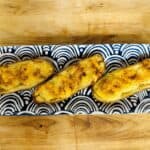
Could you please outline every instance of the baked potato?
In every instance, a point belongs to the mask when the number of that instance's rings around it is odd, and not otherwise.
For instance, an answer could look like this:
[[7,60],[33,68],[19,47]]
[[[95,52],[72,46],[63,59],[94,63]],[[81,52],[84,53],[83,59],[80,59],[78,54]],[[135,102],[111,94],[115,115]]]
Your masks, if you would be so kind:
[[145,59],[143,61],[133,65],[129,66],[125,68],[119,69],[110,73],[107,74],[97,81],[93,87],[93,88],[92,92],[94,97],[98,100],[104,102],[114,102],[121,99],[125,98],[138,92],[145,89],[150,88],[150,59]]
[[55,72],[55,70],[54,65],[46,60],[41,58],[37,58],[37,59],[23,61],[10,64],[6,65],[0,66],[0,94],[3,94],[17,91],[26,89],[31,88],[44,81],[45,80]]
[[88,58],[83,59],[74,64],[71,65],[53,77],[48,81],[46,83],[42,84],[37,87],[36,88],[33,94],[34,100],[39,103],[52,103],[64,100],[68,98],[80,90],[89,86],[95,83],[99,77],[101,77],[103,73],[105,70],[105,65],[103,59],[101,55],[96,54]]

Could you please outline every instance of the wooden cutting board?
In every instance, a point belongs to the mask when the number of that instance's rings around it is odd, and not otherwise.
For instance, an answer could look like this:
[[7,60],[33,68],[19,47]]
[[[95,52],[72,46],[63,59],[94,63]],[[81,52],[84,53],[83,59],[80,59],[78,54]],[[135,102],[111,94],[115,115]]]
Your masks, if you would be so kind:
[[[120,1],[112,0],[0,0],[0,44],[3,45],[24,44],[65,43],[111,43],[115,42],[140,43],[150,43],[150,0],[118,0]],[[146,115],[106,115],[91,116],[86,115],[82,116],[58,116],[36,117],[0,117],[0,149],[4,150],[9,149],[30,149],[71,150],[111,150],[149,150],[150,144],[150,116],[145,114]]]
[[86,43],[125,42],[131,43],[136,42],[149,42],[150,32],[150,1],[148,0],[85,0],[0,0],[0,44],[23,44],[56,43]]
[[93,116],[89,115],[83,116],[62,116],[32,117],[0,117],[0,148],[3,150],[8,150],[13,149],[20,150],[24,149],[28,150],[32,149],[41,150],[144,150],[149,150],[150,144],[150,116],[148,115],[101,115]]

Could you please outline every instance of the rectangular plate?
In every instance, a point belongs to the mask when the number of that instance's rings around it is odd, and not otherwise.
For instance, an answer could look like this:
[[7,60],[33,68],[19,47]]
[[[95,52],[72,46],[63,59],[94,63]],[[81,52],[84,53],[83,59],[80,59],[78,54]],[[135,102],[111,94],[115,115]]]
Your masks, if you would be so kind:
[[[37,104],[32,101],[32,93],[34,89],[31,89],[23,91],[18,91],[18,92],[5,95],[0,95],[0,115],[45,115],[68,114],[115,114],[138,113],[150,113],[150,89],[142,91],[125,99],[123,99],[113,104],[105,104],[97,101],[92,97],[91,93],[91,89],[90,87],[80,91],[65,101],[53,104]],[[45,57],[54,63],[56,67],[58,72],[65,67],[83,58],[88,57],[96,53],[101,54],[104,58],[108,72],[136,63],[146,58],[150,58],[150,44],[98,44],[94,45],[92,44],[90,45],[45,45],[23,46],[8,46],[0,47],[0,65],[16,62],[22,60],[30,59],[41,56]]]

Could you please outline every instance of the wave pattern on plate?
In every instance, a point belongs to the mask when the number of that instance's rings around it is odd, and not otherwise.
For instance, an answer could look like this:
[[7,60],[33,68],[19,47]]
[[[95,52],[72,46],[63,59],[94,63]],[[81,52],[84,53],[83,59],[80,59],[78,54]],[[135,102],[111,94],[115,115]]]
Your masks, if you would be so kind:
[[102,55],[104,59],[113,54],[114,52],[111,46],[112,45],[106,44],[105,44],[91,45],[93,44],[89,45],[88,44],[84,51],[82,55],[84,57],[88,57],[95,54],[101,54]]
[[61,69],[65,64],[66,63],[70,60],[74,58],[79,58],[80,56],[80,52],[77,45],[59,46],[61,45],[53,45],[51,48],[51,56],[55,59],[56,59],[58,63],[60,66]]
[[25,60],[37,57],[42,56],[43,52],[42,47],[40,46],[21,46],[17,48],[15,52],[15,54],[21,58],[23,60]]
[[147,99],[143,99],[137,107],[136,106],[135,113],[150,113],[150,98],[145,98]]
[[114,56],[107,57],[105,60],[106,64],[105,62],[106,66],[106,70],[107,68],[106,72],[111,72],[120,68],[126,67],[128,64],[128,62],[122,57],[118,55],[112,55]]
[[65,111],[66,110],[70,112],[73,112],[75,114],[88,114],[95,111],[98,111],[98,108],[95,102],[91,98],[84,96],[78,96],[73,98],[72,98],[65,107]]
[[16,92],[21,96],[24,101],[26,105],[29,104],[30,100],[31,102],[31,98],[32,96],[33,90],[24,90]]
[[28,111],[23,111],[16,113],[16,115],[21,116],[32,116],[37,115],[35,113]]
[[124,56],[125,60],[126,58],[129,64],[133,64],[137,62],[142,59],[150,57],[150,50],[148,48],[149,45],[143,44],[124,44],[120,49],[121,55],[123,58]]
[[56,112],[60,111],[61,110],[58,104],[36,104],[33,102],[32,102],[27,106],[26,111],[28,111],[34,113],[37,115],[50,115],[55,113]]
[[3,115],[13,115],[18,112],[21,111],[24,106],[24,102],[19,95],[18,95],[14,93],[15,94],[10,94],[4,95],[0,97],[0,114]]
[[[19,46],[0,46],[0,65],[12,63],[22,60],[29,59],[42,56],[45,59],[47,59],[53,63],[58,71],[69,66],[82,58],[88,57],[97,54],[101,54],[104,58],[106,65],[107,71],[105,72],[110,72],[117,69],[133,64],[146,58],[150,58],[150,44],[94,44],[96,45],[91,44],[89,45],[51,45]],[[106,104],[95,100],[92,96],[91,86],[79,91],[71,97],[68,100],[53,104],[35,104],[32,99],[32,95],[34,88],[9,94],[4,95],[0,95],[0,115],[49,115],[53,114],[57,115],[62,114],[70,114],[68,115],[77,114],[113,114],[120,113],[118,114],[129,113],[150,113],[150,89],[145,90],[135,94],[129,97],[117,102],[113,104]]]
[[120,102],[117,102],[113,104],[105,104],[105,112],[108,114],[122,114],[130,112],[129,111],[129,106],[124,103],[123,101],[118,101]]
[[1,54],[0,57],[0,65],[4,65],[14,63],[21,60],[20,59],[18,56],[17,56],[13,54],[9,53],[4,53],[6,54]]

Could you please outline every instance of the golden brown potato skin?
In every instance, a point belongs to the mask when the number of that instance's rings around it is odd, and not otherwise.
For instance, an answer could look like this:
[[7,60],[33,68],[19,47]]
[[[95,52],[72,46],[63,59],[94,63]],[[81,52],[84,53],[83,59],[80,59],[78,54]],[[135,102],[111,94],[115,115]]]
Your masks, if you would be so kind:
[[96,82],[99,77],[101,77],[101,76],[105,69],[105,67],[103,59],[101,55],[96,54],[96,55],[90,57],[79,61],[75,64],[71,65],[67,68],[61,72],[59,73],[47,82],[44,84],[40,85],[36,88],[33,96],[37,103],[51,103],[67,99],[68,98],[77,92],[81,89],[85,88],[91,85],[95,82]]
[[104,102],[114,102],[121,99],[125,98],[138,92],[147,88],[150,88],[150,59],[145,59],[145,60],[134,65],[128,66],[130,67],[123,68],[107,74],[96,83],[93,87],[93,96],[98,100]]
[[46,60],[45,60],[41,58],[36,58],[38,59],[28,60],[11,64],[3,66],[0,66],[0,94],[3,94],[13,92],[24,89],[31,88],[36,85],[42,82],[48,78],[49,76],[53,74],[55,70],[53,64],[52,64]]

